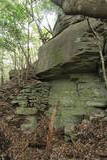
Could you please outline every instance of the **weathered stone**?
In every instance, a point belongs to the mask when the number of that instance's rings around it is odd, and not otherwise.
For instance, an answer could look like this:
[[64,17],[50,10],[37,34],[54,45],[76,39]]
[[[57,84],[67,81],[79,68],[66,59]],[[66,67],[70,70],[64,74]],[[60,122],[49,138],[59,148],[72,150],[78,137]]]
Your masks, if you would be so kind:
[[28,108],[17,107],[16,112],[16,114],[21,115],[34,115],[38,112],[37,111],[36,107]]
[[[66,74],[72,72],[70,73],[96,72],[97,67],[97,63],[99,63],[99,48],[95,41],[95,38],[94,40],[93,35],[87,22],[87,20],[85,20],[83,21],[75,24],[71,26],[66,29],[60,34],[41,47],[39,53],[39,58],[38,63],[36,67],[36,71],[38,76],[42,78],[46,78],[58,76]],[[99,27],[98,26],[100,25],[99,21],[98,21],[94,19],[90,19],[90,21],[94,29]]]
[[[94,107],[102,109],[106,109],[107,107],[107,102],[101,101],[103,102],[99,101],[93,101],[95,102],[91,101],[87,101],[87,106],[92,107]],[[96,93],[99,94],[99,93],[100,92]]]
[[26,120],[21,126],[21,130],[27,131],[31,131],[30,132],[36,129],[37,125],[37,122],[36,117],[32,116],[28,116],[27,115]]
[[93,17],[98,18],[102,18],[106,19],[107,17],[106,8],[107,10],[107,1],[105,0],[86,0],[88,1],[84,0],[51,0],[55,3],[61,7],[66,14],[77,15],[81,15]]
[[27,131],[33,130],[36,126],[37,123],[36,123],[39,113],[43,113],[48,109],[49,105],[48,100],[50,87],[49,83],[45,82],[40,82],[42,83],[37,83],[37,84],[35,83],[24,86],[24,87],[20,92],[19,94],[13,102],[15,104],[17,104],[16,112],[15,113],[21,117],[26,117],[26,121],[21,125],[21,129],[24,130],[29,130]]
[[16,100],[14,100],[10,102],[12,103],[10,104],[14,105],[18,104],[18,101]]
[[31,91],[30,92],[31,88],[25,88],[25,89],[20,91],[21,95],[23,93],[30,93]]
[[[79,17],[65,16],[61,21],[56,24],[55,29],[55,37],[41,47],[39,54],[39,59],[36,67],[36,71],[39,78],[50,81],[48,83],[42,82],[27,85],[21,90],[17,100],[19,106],[16,110],[16,114],[26,117],[26,122],[21,125],[21,129],[28,130],[36,127],[37,117],[40,118],[41,113],[49,115],[56,114],[54,121],[54,127],[63,129],[65,134],[65,138],[69,137],[74,140],[75,136],[73,132],[73,127],[77,124],[81,122],[85,119],[89,119],[91,115],[98,115],[99,111],[103,110],[99,117],[104,119],[105,115],[105,111],[107,103],[107,91],[105,87],[104,83],[98,75],[98,69],[100,64],[99,47],[93,34],[89,24],[86,19],[80,16]],[[97,32],[101,41],[101,45],[105,47],[103,43],[105,33],[104,26],[99,20],[89,19],[93,29]],[[51,85],[51,90],[49,89]]]
[[22,98],[20,101],[18,101],[20,107],[25,108],[27,107],[27,101]]
[[82,16],[78,16],[64,15],[59,15],[55,24],[53,31],[53,35],[56,36],[60,33],[65,29],[71,25],[76,24],[74,23],[78,23],[84,20],[84,17]]
[[26,100],[26,97],[24,96],[21,95],[23,94],[19,94],[17,97],[17,101],[21,101],[22,99],[25,100]]
[[[100,110],[95,107],[95,103],[98,107],[98,105],[102,106],[102,105],[106,104],[107,95],[107,91],[105,87],[103,82],[101,82],[98,76],[94,74],[89,74],[83,73],[85,74],[72,74],[71,73],[70,78],[64,79],[55,80],[51,82],[52,87],[50,93],[49,102],[52,107],[51,107],[49,112],[52,114],[53,110],[53,108],[57,105],[58,105],[57,110],[55,122],[55,127],[58,128],[65,128],[65,132],[69,127],[69,132],[71,132],[69,126],[80,123],[83,119],[89,119],[90,115],[98,112],[102,110]],[[91,106],[89,106],[89,102],[91,102]],[[104,118],[104,113],[103,116]]]

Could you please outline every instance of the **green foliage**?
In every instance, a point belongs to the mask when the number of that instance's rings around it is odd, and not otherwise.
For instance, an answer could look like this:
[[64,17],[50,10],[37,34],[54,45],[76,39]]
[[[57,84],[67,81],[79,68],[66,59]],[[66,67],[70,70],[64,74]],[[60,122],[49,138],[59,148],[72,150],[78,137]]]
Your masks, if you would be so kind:
[[[56,8],[58,7],[54,6],[54,4],[50,1],[52,0],[41,0],[37,3],[38,11],[38,12],[42,11],[49,12],[53,12],[58,9]],[[37,8],[36,7],[36,9],[37,9]]]
[[3,18],[4,20],[8,20],[12,22],[14,22],[15,18],[16,19],[19,21],[23,21],[26,17],[26,11],[23,5],[22,5],[18,3],[13,3],[13,2],[9,0],[5,0],[4,2],[4,0],[0,0],[0,4],[1,8],[0,11],[1,15],[0,13],[0,19]]
[[9,38],[15,41],[17,38],[17,40],[21,40],[24,36],[24,35],[20,26],[21,23],[23,23],[27,17],[26,16],[25,8],[21,5],[17,3],[18,4],[14,3],[10,2],[12,1],[6,0],[4,1],[0,1],[1,10],[0,11],[0,28],[3,40],[4,42],[4,38],[7,39]]
[[[42,40],[46,41],[50,39],[52,35],[52,31],[51,27],[47,21],[48,27],[44,24],[42,23],[44,19],[48,14],[57,13],[58,13],[58,10],[51,1],[52,0],[0,0],[0,56],[3,51],[4,55],[3,58],[8,59],[8,65],[10,60],[10,68],[12,68],[11,64],[12,66],[16,68],[21,68],[25,67],[27,63],[30,63],[35,61],[37,57],[38,48],[40,47]],[[34,17],[32,17],[32,10],[31,6],[33,6]],[[6,65],[6,59],[5,61],[5,67]],[[46,24],[46,20],[45,18],[45,22]]]

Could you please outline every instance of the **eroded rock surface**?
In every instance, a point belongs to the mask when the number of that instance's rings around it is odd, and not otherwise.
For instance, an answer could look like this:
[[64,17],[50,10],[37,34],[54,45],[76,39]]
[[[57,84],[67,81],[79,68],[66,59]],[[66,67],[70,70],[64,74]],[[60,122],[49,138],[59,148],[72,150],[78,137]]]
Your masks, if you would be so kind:
[[106,20],[107,16],[106,10],[107,8],[107,1],[105,0],[86,0],[88,1],[84,0],[51,0],[55,3],[61,7],[66,14],[78,15],[82,15],[87,16],[98,18],[105,18]]
[[24,122],[21,126],[21,128],[27,130],[31,130],[36,128],[38,119],[40,119],[42,113],[42,116],[46,110],[48,110],[49,105],[48,101],[50,86],[47,82],[36,82],[38,83],[28,84],[30,85],[25,85],[25,87],[21,90],[19,94],[13,102],[12,100],[12,104],[16,107],[16,115],[18,115],[22,117],[25,117],[25,121]]
[[51,109],[50,107],[50,112],[52,112],[54,107],[58,104],[56,117],[55,124],[56,128],[64,128],[67,134],[71,132],[72,128],[71,126],[74,124],[76,124],[80,123],[83,119],[87,119],[88,120],[91,115],[95,115],[96,114],[100,116],[107,116],[107,114],[105,111],[107,108],[107,90],[106,90],[103,82],[99,79],[97,75],[90,73],[92,74],[70,74],[68,78],[56,80],[52,81],[52,88],[51,88],[49,101],[52,107]]
[[73,126],[79,123],[85,119],[89,120],[89,117],[96,115],[103,118],[107,116],[107,100],[106,102],[107,96],[107,92],[103,78],[101,68],[101,62],[99,54],[99,49],[98,42],[95,37],[93,30],[97,33],[100,39],[102,50],[103,55],[105,59],[106,64],[106,41],[105,41],[107,29],[106,28],[106,24],[97,19],[89,18],[89,22],[88,20],[80,16],[71,16],[65,15],[58,20],[54,28],[55,37],[47,43],[41,47],[39,53],[39,57],[36,69],[37,74],[40,79],[48,80],[51,85],[49,100],[50,107],[47,113],[48,116],[51,116],[56,111],[55,123],[54,121],[54,127],[58,129],[59,128],[63,129],[66,136],[71,135]]
[[28,130],[32,128],[36,128],[38,123],[38,119],[42,119],[41,115],[49,116],[50,120],[54,113],[54,128],[63,130],[66,138],[73,136],[72,131],[75,125],[83,121],[84,119],[88,121],[90,117],[92,117],[96,115],[102,118],[106,119],[107,115],[107,92],[103,78],[102,74],[100,57],[99,52],[99,47],[98,42],[95,37],[93,30],[95,31],[100,39],[101,46],[103,55],[106,63],[106,37],[107,29],[106,24],[97,19],[89,18],[89,21],[85,18],[81,16],[74,16],[62,15],[58,20],[54,28],[54,37],[44,45],[40,48],[39,53],[38,61],[35,65],[36,75],[37,77],[45,82],[30,84],[21,90],[19,95],[14,103],[18,105],[16,109],[16,114],[22,116],[26,116],[26,121],[20,126],[24,130]]
[[[99,49],[98,44],[97,44],[93,34],[88,24],[87,20],[85,20],[78,23],[71,25],[62,32],[57,36],[41,47],[39,53],[39,59],[36,68],[37,75],[40,77],[46,78],[53,77],[61,75],[68,73],[96,72],[97,71],[98,63],[100,62],[99,57]],[[100,32],[99,35],[103,46],[103,40],[102,29],[104,32],[104,26],[99,21],[94,19],[90,19],[90,24],[91,22],[92,27]]]
[[84,17],[82,16],[74,16],[68,15],[62,14],[64,15],[59,15],[55,24],[53,31],[54,36],[56,36],[60,33],[65,29],[71,25],[77,23],[78,23],[84,20]]

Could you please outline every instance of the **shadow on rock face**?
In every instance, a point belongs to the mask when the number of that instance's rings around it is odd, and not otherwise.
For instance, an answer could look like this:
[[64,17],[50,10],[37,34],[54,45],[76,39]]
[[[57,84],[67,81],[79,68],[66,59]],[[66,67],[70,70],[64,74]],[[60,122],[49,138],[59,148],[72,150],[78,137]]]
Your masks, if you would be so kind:
[[53,2],[57,5],[62,6],[62,4],[63,0],[52,0],[52,2]]

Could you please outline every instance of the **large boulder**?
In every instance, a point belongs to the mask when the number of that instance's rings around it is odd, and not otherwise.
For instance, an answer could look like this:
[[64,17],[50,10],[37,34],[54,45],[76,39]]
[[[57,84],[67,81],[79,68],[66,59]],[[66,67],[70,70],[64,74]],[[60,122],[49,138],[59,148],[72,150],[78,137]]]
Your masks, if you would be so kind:
[[[63,75],[66,73],[70,73],[89,72],[95,72],[99,62],[99,48],[97,43],[87,21],[88,20],[85,20],[78,23],[71,25],[62,32],[59,35],[52,39],[40,48],[38,62],[36,67],[36,71],[38,76],[43,78],[50,77],[54,77],[59,75]],[[90,19],[90,22],[93,28],[99,32],[102,32],[103,28],[103,24],[97,20],[93,19]],[[103,46],[103,38],[102,33],[99,33],[99,35]]]
[[107,7],[107,0],[51,0],[55,3],[61,7],[62,7],[63,11],[67,14],[76,15],[81,15],[79,14],[86,16],[88,16],[96,18],[102,18],[107,19],[107,11],[106,13]]
[[78,23],[84,20],[84,17],[82,16],[74,16],[62,14],[59,14],[57,20],[53,29],[53,35],[56,36],[60,33],[65,29],[71,25],[77,23]]

